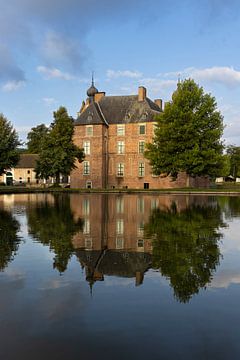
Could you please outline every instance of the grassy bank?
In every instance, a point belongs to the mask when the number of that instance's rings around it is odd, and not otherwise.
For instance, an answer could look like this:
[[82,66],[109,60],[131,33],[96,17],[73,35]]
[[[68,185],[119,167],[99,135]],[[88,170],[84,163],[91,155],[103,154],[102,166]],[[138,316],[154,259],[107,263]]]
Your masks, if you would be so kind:
[[236,195],[240,194],[240,184],[233,184],[215,185],[215,183],[212,187],[206,188],[190,188],[168,189],[146,189],[148,190],[140,189],[81,189],[77,189],[56,187],[42,188],[31,187],[1,186],[0,189],[0,194],[15,194],[38,193],[129,193],[127,194],[136,193],[145,193],[154,194],[158,193],[165,194],[236,194]]

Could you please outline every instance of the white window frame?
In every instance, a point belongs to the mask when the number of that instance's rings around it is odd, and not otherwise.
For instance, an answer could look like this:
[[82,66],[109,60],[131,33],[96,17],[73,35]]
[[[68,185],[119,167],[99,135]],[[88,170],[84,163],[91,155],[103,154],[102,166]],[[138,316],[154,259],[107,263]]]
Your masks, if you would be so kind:
[[117,219],[116,224],[116,234],[119,235],[123,235],[124,233],[124,220],[122,219]]
[[84,161],[83,164],[83,175],[89,175],[90,173],[90,162],[88,161]]
[[84,219],[83,232],[85,234],[90,234],[90,220],[88,219]]
[[140,177],[144,177],[145,175],[145,163],[143,162],[139,162],[138,167],[138,176]]
[[123,214],[124,212],[124,200],[121,196],[120,198],[117,198],[116,201],[116,212],[119,214]]
[[125,136],[125,124],[118,124],[117,127],[117,136]]
[[88,125],[87,124],[86,129],[85,135],[88,136],[93,136],[93,126],[92,125]]
[[118,141],[117,144],[117,153],[121,155],[124,154],[125,154],[125,142],[123,141]]
[[139,140],[138,149],[138,153],[140,154],[144,154],[145,148],[145,141],[143,140]]
[[91,151],[90,147],[91,145],[90,146],[90,141],[88,140],[83,142],[84,154],[86,155],[90,155]]
[[117,176],[119,177],[123,177],[124,175],[124,164],[122,163],[118,163],[117,166]]
[[116,237],[116,249],[119,250],[124,248],[124,238],[122,237]]

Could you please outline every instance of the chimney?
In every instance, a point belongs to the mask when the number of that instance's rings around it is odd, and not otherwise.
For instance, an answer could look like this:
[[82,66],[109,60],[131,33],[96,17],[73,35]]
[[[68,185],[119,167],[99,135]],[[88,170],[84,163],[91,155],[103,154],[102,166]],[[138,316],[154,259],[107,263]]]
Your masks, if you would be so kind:
[[138,101],[141,102],[145,100],[146,98],[147,91],[145,87],[141,86],[138,88]]
[[105,95],[105,92],[99,92],[94,95],[94,100],[95,102],[99,102]]
[[160,109],[162,112],[162,99],[155,99],[154,102]]

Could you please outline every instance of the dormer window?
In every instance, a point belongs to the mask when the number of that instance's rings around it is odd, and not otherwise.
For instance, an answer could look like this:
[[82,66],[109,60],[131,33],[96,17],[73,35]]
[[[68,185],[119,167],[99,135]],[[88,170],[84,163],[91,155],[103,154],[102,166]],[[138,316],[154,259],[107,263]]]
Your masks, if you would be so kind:
[[94,119],[93,118],[92,114],[89,114],[87,118],[87,121],[90,122]]

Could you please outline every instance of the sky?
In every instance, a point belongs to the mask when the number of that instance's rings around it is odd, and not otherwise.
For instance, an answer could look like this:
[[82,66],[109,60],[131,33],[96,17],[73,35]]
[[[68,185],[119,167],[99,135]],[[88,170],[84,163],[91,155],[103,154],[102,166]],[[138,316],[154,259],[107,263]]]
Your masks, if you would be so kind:
[[111,0],[0,0],[0,113],[4,114],[17,130],[22,141],[26,141],[26,136],[32,127],[43,123],[47,125],[52,122],[53,112],[60,106],[65,106],[71,116],[75,117],[86,97],[86,91],[91,83],[91,74],[94,70],[95,84],[99,91],[105,91],[107,95],[124,95],[137,94],[138,86],[145,86],[150,99],[162,98],[164,102],[170,100],[178,79],[192,78],[209,93],[215,97],[220,111],[224,117],[224,139],[226,144],[240,145],[240,0],[150,0],[123,0],[119,1]]

